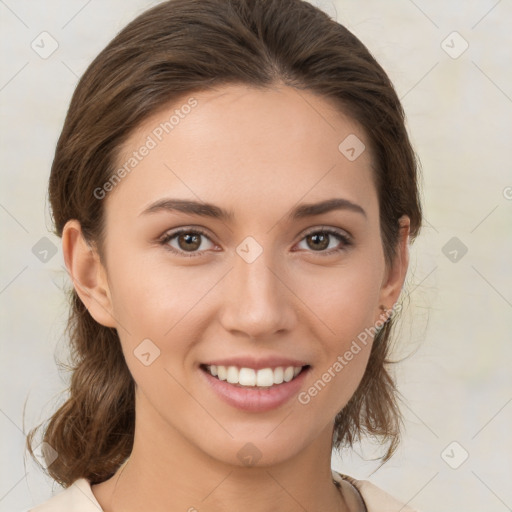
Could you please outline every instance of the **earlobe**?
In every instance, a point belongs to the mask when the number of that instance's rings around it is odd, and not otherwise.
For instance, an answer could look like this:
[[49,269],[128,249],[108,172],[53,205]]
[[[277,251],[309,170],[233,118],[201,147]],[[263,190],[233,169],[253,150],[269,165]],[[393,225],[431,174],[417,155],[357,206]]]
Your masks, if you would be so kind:
[[[399,218],[399,237],[396,257],[391,267],[386,270],[384,282],[382,284],[379,304],[381,311],[380,315],[382,317],[384,310],[391,310],[398,300],[404,283],[409,263],[409,245],[410,219],[406,214]],[[387,318],[389,314],[384,313]]]
[[63,229],[62,238],[62,245],[65,264],[74,286],[75,290],[93,318],[99,323],[107,327],[116,327],[116,323],[112,313],[112,303],[105,270],[95,249],[88,244],[84,237],[78,220],[72,219],[67,222]]

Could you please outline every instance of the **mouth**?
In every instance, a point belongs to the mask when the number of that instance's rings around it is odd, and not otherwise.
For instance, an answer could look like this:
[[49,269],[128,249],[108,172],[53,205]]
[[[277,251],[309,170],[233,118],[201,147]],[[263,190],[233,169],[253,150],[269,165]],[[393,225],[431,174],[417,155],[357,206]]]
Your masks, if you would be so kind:
[[199,368],[204,372],[220,381],[224,381],[236,387],[258,389],[273,388],[292,381],[299,377],[303,373],[309,369],[311,365],[297,366],[282,366],[262,368],[256,369],[248,367],[230,366],[200,364]]

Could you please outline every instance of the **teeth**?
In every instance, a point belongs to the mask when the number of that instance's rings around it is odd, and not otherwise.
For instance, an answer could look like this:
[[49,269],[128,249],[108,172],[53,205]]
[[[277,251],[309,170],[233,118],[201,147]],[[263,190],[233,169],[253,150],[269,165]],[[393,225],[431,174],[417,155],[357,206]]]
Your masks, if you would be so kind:
[[288,366],[290,367],[265,368],[257,370],[245,367],[239,368],[235,366],[227,366],[214,365],[208,366],[205,367],[210,374],[228,382],[232,384],[239,384],[240,386],[255,387],[268,387],[285,382],[289,382],[301,372],[302,367],[298,367]]
[[226,381],[229,383],[234,384],[238,383],[239,377],[239,373],[236,367],[232,366],[227,367],[227,372]]
[[274,382],[275,384],[279,384],[283,382],[284,380],[284,371],[283,367],[278,367],[274,369]]
[[249,386],[254,386],[258,383],[259,386],[262,386],[262,374],[260,374],[260,378],[258,380],[258,375],[255,370],[248,368],[241,368],[239,372],[237,381],[240,385]]
[[294,375],[294,368],[292,367],[287,367],[284,372],[284,377],[283,377],[285,382],[288,382],[292,380]]
[[226,380],[227,374],[227,370],[225,366],[211,366],[215,368],[217,375],[217,377],[221,380]]

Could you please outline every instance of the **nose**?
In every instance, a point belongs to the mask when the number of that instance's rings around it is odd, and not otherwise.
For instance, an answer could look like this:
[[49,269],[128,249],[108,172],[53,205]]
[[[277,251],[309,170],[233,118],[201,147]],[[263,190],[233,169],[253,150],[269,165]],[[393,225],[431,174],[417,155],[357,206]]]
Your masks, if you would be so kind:
[[223,328],[234,335],[245,335],[252,339],[267,339],[280,333],[291,331],[297,323],[297,305],[293,306],[298,300],[290,289],[288,274],[281,266],[277,266],[271,259],[270,251],[263,251],[254,261],[248,262],[237,254],[234,255],[234,267],[226,277],[223,290],[222,308],[220,318]]

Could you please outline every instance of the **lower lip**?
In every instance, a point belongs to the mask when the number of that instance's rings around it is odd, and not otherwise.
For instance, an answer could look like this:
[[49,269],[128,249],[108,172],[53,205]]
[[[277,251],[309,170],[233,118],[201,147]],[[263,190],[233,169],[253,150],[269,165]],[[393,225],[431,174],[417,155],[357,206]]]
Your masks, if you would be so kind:
[[265,388],[238,387],[211,375],[208,371],[199,368],[200,372],[204,377],[208,383],[221,399],[230,405],[242,410],[253,412],[263,412],[274,409],[284,404],[291,398],[298,393],[310,368],[306,367],[294,380]]

